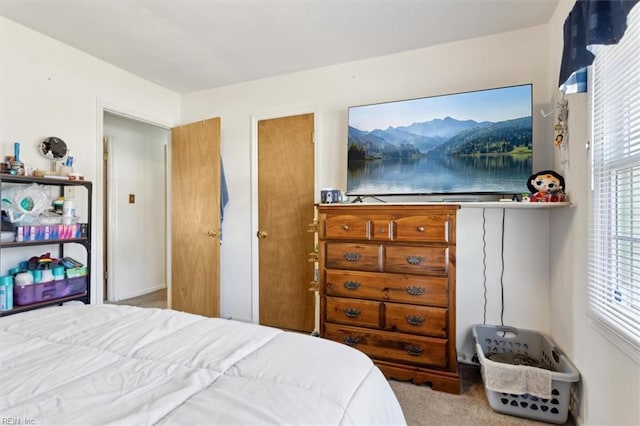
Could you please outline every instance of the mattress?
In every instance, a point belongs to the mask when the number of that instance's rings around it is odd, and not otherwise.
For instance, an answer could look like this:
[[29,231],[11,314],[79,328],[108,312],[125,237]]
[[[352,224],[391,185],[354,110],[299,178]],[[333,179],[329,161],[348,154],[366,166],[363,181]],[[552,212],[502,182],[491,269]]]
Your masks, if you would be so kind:
[[390,425],[406,423],[400,406],[388,383],[378,368],[360,351],[325,339],[237,321],[205,317],[171,310],[112,305],[73,305],[46,308],[0,318],[0,416],[17,424],[58,425],[87,425],[110,424],[133,425],[255,425],[259,424],[300,425]]

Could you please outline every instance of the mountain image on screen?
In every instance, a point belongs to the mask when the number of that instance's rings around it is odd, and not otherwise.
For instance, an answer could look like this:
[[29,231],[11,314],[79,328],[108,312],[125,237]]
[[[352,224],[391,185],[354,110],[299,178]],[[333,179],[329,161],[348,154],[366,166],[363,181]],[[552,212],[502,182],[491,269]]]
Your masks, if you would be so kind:
[[[402,194],[519,194],[527,191],[526,182],[532,171],[533,142],[530,91],[530,85],[517,102],[526,106],[520,108],[527,113],[515,118],[507,118],[509,108],[504,109],[505,119],[488,120],[459,119],[449,115],[417,122],[403,126],[388,126],[371,130],[359,129],[351,118],[358,113],[358,119],[364,116],[362,108],[372,107],[384,108],[385,104],[360,107],[354,114],[350,109],[350,121],[348,129],[348,167],[347,192],[351,194],[389,195]],[[394,121],[390,119],[376,117],[381,122]],[[468,97],[480,92],[463,94]],[[431,101],[433,97],[418,101]]]

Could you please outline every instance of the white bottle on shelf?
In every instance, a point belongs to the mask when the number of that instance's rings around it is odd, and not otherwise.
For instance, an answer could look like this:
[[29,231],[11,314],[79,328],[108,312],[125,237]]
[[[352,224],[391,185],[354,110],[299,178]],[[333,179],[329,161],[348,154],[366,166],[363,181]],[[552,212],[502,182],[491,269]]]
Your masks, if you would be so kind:
[[73,201],[74,200],[65,200],[63,204],[63,216],[68,217],[74,217],[75,215],[75,207]]

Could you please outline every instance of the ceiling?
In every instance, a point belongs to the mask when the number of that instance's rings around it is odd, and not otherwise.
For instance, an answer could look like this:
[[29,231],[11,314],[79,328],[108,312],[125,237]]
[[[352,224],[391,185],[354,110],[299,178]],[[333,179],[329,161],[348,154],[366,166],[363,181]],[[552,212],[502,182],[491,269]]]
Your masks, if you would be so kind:
[[316,68],[412,50],[444,43],[520,29],[547,23],[560,0],[245,0],[171,0],[167,1],[133,0],[0,0],[0,15],[174,91],[181,93],[212,88]]

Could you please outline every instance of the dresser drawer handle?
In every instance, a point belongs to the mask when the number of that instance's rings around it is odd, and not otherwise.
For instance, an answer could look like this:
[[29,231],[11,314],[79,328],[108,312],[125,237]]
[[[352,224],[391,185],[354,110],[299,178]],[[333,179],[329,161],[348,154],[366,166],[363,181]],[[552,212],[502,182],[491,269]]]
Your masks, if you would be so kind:
[[349,345],[350,346],[355,346],[359,343],[361,339],[360,337],[346,336],[343,340],[345,344]]
[[406,344],[405,349],[409,355],[414,356],[419,356],[424,352],[424,348],[420,347],[422,346],[407,345]]
[[415,326],[423,324],[425,320],[425,318],[421,316],[411,316],[411,315],[405,317],[406,321],[411,325],[415,325]]
[[425,228],[422,226],[418,226],[417,229],[418,232],[424,232]]
[[425,259],[423,256],[406,256],[405,258],[408,263],[412,265],[418,265],[422,263]]
[[349,225],[345,224],[342,228],[346,231],[349,230]]
[[346,308],[345,310],[344,308],[344,313],[347,317],[352,318],[356,318],[360,315],[361,311],[356,309],[350,308]]
[[425,290],[425,288],[423,287],[418,287],[412,286],[406,288],[407,293],[414,296],[418,296],[423,294]]
[[351,290],[357,290],[361,285],[361,283],[354,281],[345,281],[343,284],[346,289]]
[[359,260],[361,256],[359,253],[349,252],[347,252],[343,254],[345,260],[353,262]]

